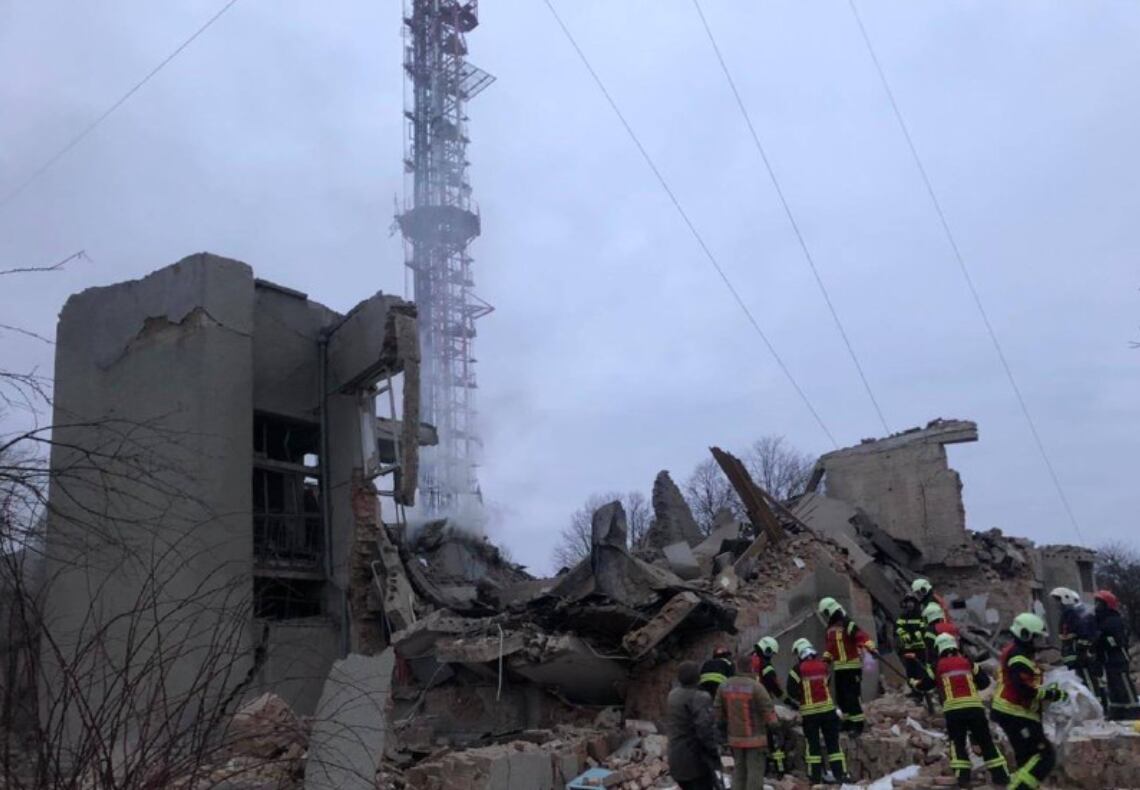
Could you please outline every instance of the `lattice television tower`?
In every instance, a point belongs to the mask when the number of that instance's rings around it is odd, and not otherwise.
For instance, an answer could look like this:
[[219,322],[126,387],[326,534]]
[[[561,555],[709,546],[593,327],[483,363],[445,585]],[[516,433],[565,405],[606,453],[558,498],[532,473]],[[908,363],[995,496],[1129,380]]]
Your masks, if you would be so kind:
[[480,233],[480,216],[471,206],[471,188],[467,178],[466,102],[491,84],[495,78],[467,62],[466,35],[478,25],[478,0],[412,0],[405,8],[405,69],[411,90],[411,106],[404,106],[408,127],[404,170],[412,177],[412,198],[397,219],[405,241],[406,264],[414,274],[414,299],[418,307],[422,359],[421,416],[439,430],[439,444],[422,455],[419,484],[421,500],[429,512],[438,513],[455,506],[462,496],[480,494],[475,472],[480,445],[476,431],[473,392],[476,386],[472,348],[476,321],[494,309],[475,294],[469,245]]

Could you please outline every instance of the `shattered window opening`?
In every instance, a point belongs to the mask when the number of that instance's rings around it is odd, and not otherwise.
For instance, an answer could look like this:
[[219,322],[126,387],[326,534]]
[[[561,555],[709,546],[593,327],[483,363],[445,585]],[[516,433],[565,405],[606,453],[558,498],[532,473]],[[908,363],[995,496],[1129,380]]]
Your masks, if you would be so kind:
[[320,431],[317,425],[259,413],[254,414],[252,490],[252,519],[255,574],[254,589],[254,616],[271,619],[315,616],[321,614],[324,584],[324,525],[322,515],[319,470]]

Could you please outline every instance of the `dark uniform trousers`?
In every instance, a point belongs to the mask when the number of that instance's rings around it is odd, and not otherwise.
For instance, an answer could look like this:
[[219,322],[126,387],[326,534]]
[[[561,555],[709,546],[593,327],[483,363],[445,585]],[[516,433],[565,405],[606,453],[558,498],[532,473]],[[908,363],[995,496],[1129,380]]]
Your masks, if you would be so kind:
[[857,669],[838,669],[834,671],[835,701],[843,714],[843,727],[855,735],[861,734],[865,725],[865,716],[862,706],[862,671]]
[[961,785],[969,781],[972,769],[967,739],[981,750],[985,766],[989,771],[994,784],[1003,786],[1009,783],[1008,768],[1005,759],[997,749],[983,707],[946,711],[945,716],[948,734],[951,742],[951,765]]
[[823,774],[824,754],[820,747],[826,748],[826,761],[830,766],[835,777],[841,779],[846,776],[846,759],[840,747],[840,720],[833,709],[825,712],[803,715],[802,722],[806,745],[806,760],[810,777],[813,783],[821,783]]
[[1014,752],[1017,767],[1008,790],[1018,790],[1022,788],[1036,788],[1052,770],[1056,761],[1056,754],[1054,748],[1045,735],[1042,722],[993,710],[991,719],[1000,726],[1006,735]]

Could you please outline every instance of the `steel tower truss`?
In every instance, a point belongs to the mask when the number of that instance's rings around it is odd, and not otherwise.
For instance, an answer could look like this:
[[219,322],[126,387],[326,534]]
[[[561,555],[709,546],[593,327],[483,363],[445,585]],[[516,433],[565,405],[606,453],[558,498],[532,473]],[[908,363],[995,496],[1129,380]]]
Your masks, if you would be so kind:
[[421,418],[437,427],[440,444],[424,453],[420,469],[419,489],[427,511],[437,513],[450,509],[462,495],[479,493],[476,472],[480,444],[476,431],[473,391],[477,388],[472,347],[476,321],[494,309],[475,294],[469,245],[480,233],[480,216],[471,204],[471,189],[468,179],[466,102],[491,84],[495,78],[467,62],[466,35],[478,25],[478,0],[411,0],[405,7],[405,70],[411,95],[404,109],[408,127],[404,170],[412,179],[411,199],[397,219],[405,241],[406,263],[413,273],[414,299],[418,307],[422,359]]

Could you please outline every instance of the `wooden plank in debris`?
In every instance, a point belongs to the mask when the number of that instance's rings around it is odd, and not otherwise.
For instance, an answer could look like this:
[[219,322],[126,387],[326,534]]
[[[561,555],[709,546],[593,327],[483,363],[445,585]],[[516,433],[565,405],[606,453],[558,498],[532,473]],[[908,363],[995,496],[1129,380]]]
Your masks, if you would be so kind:
[[710,451],[743,503],[748,517],[759,533],[767,532],[773,543],[783,538],[783,528],[769,507],[762,489],[753,481],[745,466],[737,457],[717,447],[711,447]]

